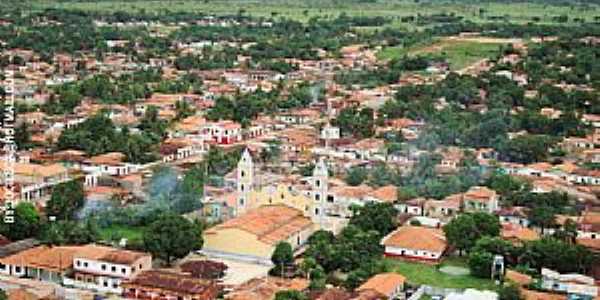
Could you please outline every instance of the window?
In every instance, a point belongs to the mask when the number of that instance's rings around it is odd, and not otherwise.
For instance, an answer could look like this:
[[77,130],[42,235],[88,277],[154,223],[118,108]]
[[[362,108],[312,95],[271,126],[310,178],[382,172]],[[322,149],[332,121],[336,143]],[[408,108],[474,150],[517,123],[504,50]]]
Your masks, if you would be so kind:
[[245,173],[242,169],[241,173],[241,177],[244,177],[245,175]]
[[316,184],[317,187],[320,187],[320,180],[316,180],[315,184]]
[[118,289],[118,283],[114,282],[113,281],[112,287],[116,289],[117,287]]
[[122,268],[121,270],[122,274],[126,274],[126,268]]
[[103,283],[104,287],[108,287],[108,281],[104,281]]
[[242,192],[244,192],[245,188],[244,184],[241,184],[240,188]]
[[0,270],[4,270],[6,267],[4,264],[0,263]]
[[112,266],[111,269],[112,272],[116,272],[116,266]]
[[87,268],[88,267],[88,263],[86,261],[85,263],[84,261],[83,266]]
[[78,266],[78,268],[81,264],[81,263],[78,259],[76,262],[76,266]]
[[320,194],[315,194],[315,199],[316,201],[320,201]]
[[103,265],[102,263],[101,268],[104,272],[105,271],[107,267],[104,263]]
[[327,197],[327,201],[331,203],[335,202],[334,201],[334,196],[332,195],[328,195]]

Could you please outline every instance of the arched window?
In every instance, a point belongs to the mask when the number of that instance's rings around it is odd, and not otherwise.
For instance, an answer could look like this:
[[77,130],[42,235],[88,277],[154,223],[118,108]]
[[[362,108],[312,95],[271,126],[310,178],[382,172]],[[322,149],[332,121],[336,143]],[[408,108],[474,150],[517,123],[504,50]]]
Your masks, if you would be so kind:
[[242,169],[241,173],[241,177],[244,177],[245,175],[245,173]]

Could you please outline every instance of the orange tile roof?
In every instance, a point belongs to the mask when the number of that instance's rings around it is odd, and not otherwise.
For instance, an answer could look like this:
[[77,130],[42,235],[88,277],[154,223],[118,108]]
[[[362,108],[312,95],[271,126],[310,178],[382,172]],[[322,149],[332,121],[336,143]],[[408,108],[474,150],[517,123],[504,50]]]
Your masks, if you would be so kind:
[[540,235],[532,229],[524,227],[511,224],[504,224],[501,231],[501,235],[503,239],[511,240],[516,239],[520,241],[532,241],[540,239]]
[[363,150],[376,149],[382,148],[384,145],[384,141],[381,139],[369,138],[358,141],[352,146],[357,149]]
[[74,258],[81,258],[94,260],[114,263],[117,264],[124,264],[128,265],[134,263],[141,258],[146,256],[150,256],[150,254],[134,251],[119,249],[108,247],[96,245],[89,245],[77,252],[74,256]]
[[[16,174],[20,174],[28,176],[41,177],[49,177],[59,175],[67,172],[67,169],[60,164],[56,164],[44,165],[28,163],[14,163],[14,169]],[[6,169],[6,163],[4,160],[0,160],[0,170]]]
[[224,299],[233,300],[242,300],[273,299],[276,293],[283,290],[294,290],[301,291],[307,288],[309,283],[307,280],[299,278],[289,279],[285,279],[277,277],[271,277],[267,278],[255,278],[237,287],[231,292],[226,295]]
[[357,186],[341,186],[335,187],[331,189],[331,193],[337,195],[335,196],[340,196],[350,198],[354,198],[359,199],[364,197],[373,191],[374,190],[370,187],[366,185],[361,185]]
[[466,198],[470,200],[485,201],[489,201],[496,196],[496,192],[486,187],[477,186],[473,186],[475,187],[471,187],[464,195],[464,198]]
[[8,300],[35,300],[39,299],[37,296],[23,289],[13,289],[8,292]]
[[567,296],[565,295],[548,293],[532,291],[531,290],[521,289],[521,292],[525,300],[566,300]]
[[161,291],[163,290],[170,291],[180,294],[191,294],[191,295],[208,293],[210,294],[217,293],[218,289],[214,281],[196,278],[183,274],[160,270],[149,270],[144,271],[133,279],[122,283],[124,288],[134,288],[139,287],[150,288]]
[[222,229],[234,228],[249,232],[257,236],[260,241],[273,245],[277,244],[278,242],[288,238],[292,234],[305,229],[313,225],[312,221],[308,218],[303,216],[302,212],[296,209],[282,205],[270,205],[253,209],[242,215],[211,228],[206,231],[206,234],[213,234]]
[[576,241],[576,243],[592,250],[596,251],[600,251],[600,239],[584,238],[577,238]]
[[512,270],[507,270],[505,276],[508,280],[515,282],[517,284],[522,286],[530,284],[533,281],[531,276]]
[[392,185],[388,185],[379,188],[373,191],[369,194],[372,197],[380,200],[386,202],[393,202],[397,200],[398,190],[396,186]]
[[90,158],[88,161],[94,164],[101,165],[99,164],[112,165],[117,165],[122,163],[126,157],[124,153],[118,152],[109,152],[111,153],[107,153],[95,156]]
[[72,267],[73,257],[79,247],[62,247],[64,246],[56,247],[41,246],[29,249],[4,258],[0,259],[0,263],[11,265],[18,265],[49,270],[55,272],[60,272],[68,270]]
[[372,277],[360,286],[356,291],[373,290],[385,295],[390,295],[396,290],[398,286],[404,285],[406,281],[405,277],[397,273],[393,273],[384,273],[378,274]]
[[382,240],[382,245],[401,248],[412,249],[425,250],[433,252],[443,252],[447,248],[447,244],[445,236],[442,230],[438,229],[418,226],[401,226],[387,236]]

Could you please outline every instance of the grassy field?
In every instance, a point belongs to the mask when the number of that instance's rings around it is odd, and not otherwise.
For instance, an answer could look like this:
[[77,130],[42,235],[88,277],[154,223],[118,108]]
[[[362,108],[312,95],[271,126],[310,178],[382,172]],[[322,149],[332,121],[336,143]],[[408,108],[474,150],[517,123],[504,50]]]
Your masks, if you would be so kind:
[[499,53],[500,46],[509,42],[509,40],[491,40],[479,41],[476,39],[459,39],[455,40],[447,39],[434,41],[426,45],[420,45],[407,48],[395,47],[389,47],[382,50],[377,54],[379,59],[390,59],[399,58],[405,56],[429,54],[438,55],[445,57],[449,64],[451,70],[460,70],[481,60],[482,59],[492,57]]
[[144,227],[133,227],[127,226],[113,225],[113,226],[102,228],[100,230],[100,235],[102,240],[108,240],[117,241],[121,239],[121,238],[125,238],[129,240],[141,240],[143,235]]
[[[386,259],[385,262],[389,265],[390,269],[403,275],[407,278],[408,282],[415,284],[425,284],[438,287],[449,288],[457,288],[461,289],[468,288],[473,288],[481,290],[495,290],[496,288],[495,284],[490,280],[477,278],[470,276],[454,276],[438,271],[436,267],[418,263],[414,263],[391,259]],[[444,264],[456,266],[464,266],[464,261],[454,260]]]
[[[272,17],[286,17],[304,21],[314,16],[329,17],[336,16],[343,12],[349,15],[364,16],[382,16],[397,17],[421,14],[452,13],[463,16],[470,20],[477,22],[484,21],[486,16],[508,16],[513,22],[529,22],[533,16],[541,18],[542,23],[552,23],[552,16],[567,15],[571,18],[584,18],[591,21],[594,16],[600,15],[600,7],[575,5],[565,6],[551,6],[535,3],[512,3],[508,4],[490,3],[468,4],[435,0],[422,0],[417,3],[413,0],[381,0],[371,3],[360,3],[356,1],[332,0],[305,0],[301,1],[289,0],[207,0],[203,1],[195,0],[95,0],[84,1],[28,0],[21,3],[32,9],[59,8],[109,12],[120,11],[165,13],[179,11],[218,14],[234,14],[242,12],[255,16]],[[407,26],[396,20],[391,25]],[[481,10],[485,11],[483,15],[479,15]]]

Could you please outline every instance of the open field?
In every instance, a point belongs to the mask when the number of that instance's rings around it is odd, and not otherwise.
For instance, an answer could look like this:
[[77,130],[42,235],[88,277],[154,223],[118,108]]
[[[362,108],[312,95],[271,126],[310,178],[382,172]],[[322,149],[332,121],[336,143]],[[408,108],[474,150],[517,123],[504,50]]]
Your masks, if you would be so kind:
[[440,55],[446,58],[450,65],[451,70],[460,70],[481,60],[482,59],[491,57],[496,55],[499,51],[500,46],[511,43],[521,43],[522,41],[518,39],[502,39],[482,37],[470,37],[466,38],[458,37],[451,37],[433,41],[429,44],[413,46],[408,48],[394,47],[385,48],[377,54],[380,59],[390,59],[399,58],[404,56],[421,55],[427,54]]
[[[481,290],[495,290],[496,288],[495,284],[490,280],[477,278],[468,275],[466,276],[454,276],[438,271],[435,266],[432,266],[419,263],[414,263],[391,259],[385,259],[385,261],[392,270],[405,276],[410,283],[417,284],[425,284],[438,287],[449,288],[457,288],[461,289],[468,288],[473,288]],[[454,266],[460,266],[462,263],[458,260],[453,260],[447,264]]]
[[100,229],[100,235],[102,240],[112,240],[117,241],[122,238],[125,238],[130,241],[133,240],[141,240],[143,234],[144,228],[140,227],[121,226],[117,225],[112,226],[103,228]]
[[[371,3],[352,1],[330,0],[306,0],[302,1],[284,0],[173,0],[162,1],[152,0],[116,0],[64,1],[42,0],[29,0],[22,3],[32,10],[50,8],[77,9],[93,11],[111,12],[118,11],[163,13],[172,12],[191,12],[217,14],[235,14],[242,12],[255,16],[272,17],[286,17],[298,20],[305,21],[315,16],[327,17],[336,16],[343,12],[349,15],[362,16],[382,16],[390,17],[413,16],[419,14],[454,13],[476,22],[484,21],[487,16],[507,16],[514,22],[526,22],[531,21],[532,17],[539,17],[541,23],[552,23],[552,16],[567,15],[571,18],[583,18],[590,21],[596,16],[600,15],[600,7],[591,5],[552,6],[535,3],[484,3],[473,4],[442,1],[421,1],[417,3],[413,0],[381,0]],[[402,25],[399,20],[393,20],[392,25]]]

